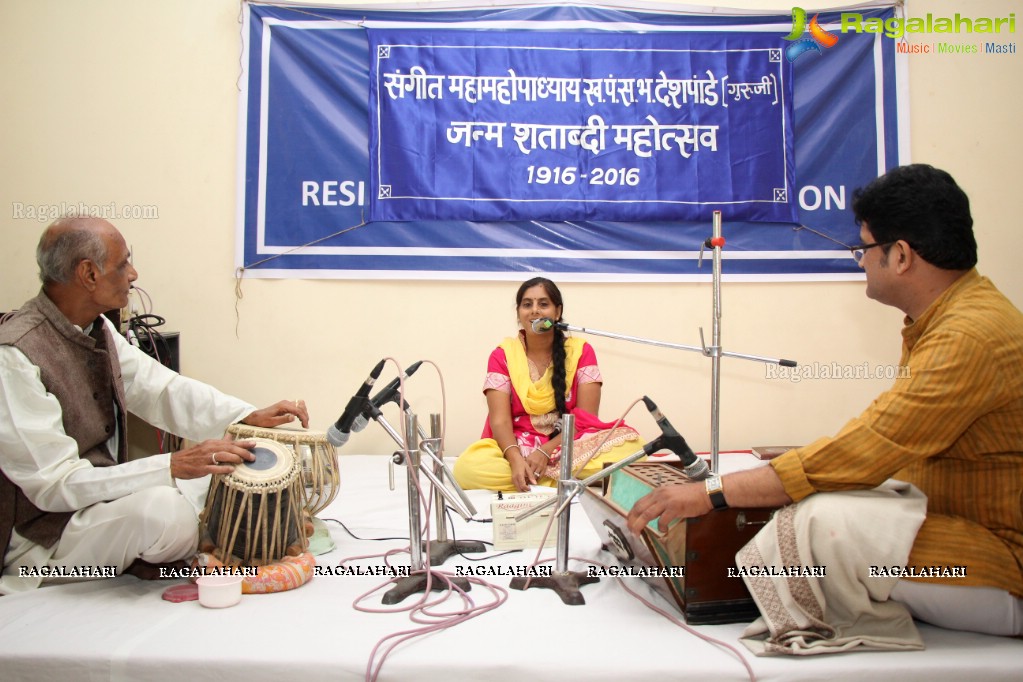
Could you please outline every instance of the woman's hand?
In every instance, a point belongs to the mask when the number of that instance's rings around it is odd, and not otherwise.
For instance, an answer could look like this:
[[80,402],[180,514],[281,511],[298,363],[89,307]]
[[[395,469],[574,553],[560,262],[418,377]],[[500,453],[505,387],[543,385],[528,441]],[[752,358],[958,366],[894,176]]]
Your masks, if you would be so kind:
[[514,452],[511,457],[507,457],[511,469],[512,479],[512,483],[519,492],[528,492],[530,484],[535,484],[535,479],[529,466],[526,459]]
[[541,449],[535,449],[526,457],[521,456],[518,445],[507,452],[506,457],[511,468],[512,482],[516,489],[521,492],[526,492],[530,489],[530,485],[536,485],[546,469],[546,459]]

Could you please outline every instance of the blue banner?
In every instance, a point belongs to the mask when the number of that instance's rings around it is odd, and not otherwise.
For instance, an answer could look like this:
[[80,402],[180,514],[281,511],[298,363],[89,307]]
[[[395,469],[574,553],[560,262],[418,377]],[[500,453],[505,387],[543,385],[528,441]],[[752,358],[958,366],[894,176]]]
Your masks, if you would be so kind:
[[794,181],[791,64],[783,55],[776,36],[761,34],[612,34],[504,31],[370,30],[370,169],[373,180],[370,215],[371,220],[613,220],[710,220],[713,210],[727,211],[732,220],[797,223]]
[[[879,34],[839,32],[841,11],[821,12],[818,25],[838,38],[834,45],[810,49],[802,35],[800,56],[790,59],[794,16],[626,10],[603,7],[540,6],[441,11],[396,11],[245,4],[243,71],[241,84],[237,262],[246,277],[291,277],[520,280],[541,272],[563,281],[689,281],[709,278],[709,267],[698,267],[701,244],[711,235],[706,210],[721,209],[724,220],[723,274],[727,280],[807,280],[860,278],[862,274],[844,246],[859,241],[851,213],[852,191],[900,162],[901,125],[896,42]],[[574,41],[561,45],[592,56],[528,61],[507,38],[531,36],[530,46],[559,47],[550,35]],[[538,80],[511,80],[510,69],[520,78],[546,77],[544,102],[501,102],[512,82],[528,94]],[[714,93],[719,103],[674,108],[657,101],[668,92]],[[416,51],[377,62],[375,34],[389,43],[415,46]],[[607,59],[602,50],[647,45],[652,55]],[[379,201],[380,185],[391,185],[391,197],[416,195],[412,216],[398,199]],[[499,60],[458,63],[492,44],[504,55]],[[552,92],[572,92],[579,87],[579,110],[549,100]],[[388,123],[371,122],[371,99],[383,93]],[[504,213],[536,199],[544,208],[529,219]],[[430,101],[430,77],[444,76],[444,100]],[[699,50],[750,49],[717,62]],[[863,18],[889,18],[894,8],[859,8]],[[594,85],[583,80],[604,80],[603,96],[619,100],[596,102]],[[429,191],[459,200],[439,202],[413,182],[430,181]],[[442,44],[458,44],[460,57],[438,56]],[[782,51],[780,63],[761,58],[760,47]],[[389,161],[392,150],[406,164],[420,166],[410,173]],[[390,97],[387,74],[393,91],[400,75],[406,97]],[[765,74],[780,103],[768,106]],[[761,195],[767,189],[785,189],[784,201]],[[684,64],[672,66],[665,50],[677,50]],[[494,130],[478,123],[502,123],[499,150]],[[625,107],[620,97],[631,88],[636,101]],[[792,136],[776,134],[788,115]],[[462,97],[449,93],[457,75]],[[725,203],[738,197],[748,206]],[[470,82],[477,95],[465,97]]]

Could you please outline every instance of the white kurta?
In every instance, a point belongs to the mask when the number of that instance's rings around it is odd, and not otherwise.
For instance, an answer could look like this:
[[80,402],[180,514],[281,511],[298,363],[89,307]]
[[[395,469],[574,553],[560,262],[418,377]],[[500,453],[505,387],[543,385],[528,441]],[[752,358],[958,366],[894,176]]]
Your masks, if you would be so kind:
[[[0,346],[0,468],[39,509],[56,512],[81,510],[103,502],[118,499],[148,488],[176,486],[170,474],[170,453],[158,454],[108,467],[96,467],[79,456],[76,442],[63,430],[61,406],[53,395],[46,391],[40,379],[40,370],[13,346]],[[229,425],[251,413],[255,407],[203,383],[177,374],[130,344],[103,318],[111,331],[122,372],[127,409],[154,426],[195,441],[221,437]],[[0,578],[0,594],[37,587],[41,578],[17,577],[17,566],[45,566],[55,549],[38,546],[14,532],[4,558],[5,571]],[[116,434],[109,444],[111,452],[117,452]]]

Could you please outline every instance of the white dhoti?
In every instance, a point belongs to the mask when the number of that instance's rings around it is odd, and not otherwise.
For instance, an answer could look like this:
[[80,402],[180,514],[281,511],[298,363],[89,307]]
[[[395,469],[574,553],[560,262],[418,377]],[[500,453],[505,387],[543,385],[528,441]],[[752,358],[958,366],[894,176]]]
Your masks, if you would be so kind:
[[899,576],[877,575],[877,567],[906,565],[915,537],[926,515],[926,496],[911,484],[891,480],[872,490],[816,494],[778,511],[768,525],[736,555],[737,564],[762,615],[744,631],[741,641],[757,655],[786,654],[804,655],[847,651],[854,648],[904,650],[925,647],[905,605],[888,599]]
[[49,548],[33,543],[14,533],[1,584],[8,592],[35,588],[42,584],[52,584],[87,579],[110,577],[109,573],[120,574],[137,559],[156,564],[186,559],[194,555],[198,542],[198,512],[194,503],[173,486],[160,486],[146,489],[109,502],[98,503],[75,513],[64,530],[59,541]]

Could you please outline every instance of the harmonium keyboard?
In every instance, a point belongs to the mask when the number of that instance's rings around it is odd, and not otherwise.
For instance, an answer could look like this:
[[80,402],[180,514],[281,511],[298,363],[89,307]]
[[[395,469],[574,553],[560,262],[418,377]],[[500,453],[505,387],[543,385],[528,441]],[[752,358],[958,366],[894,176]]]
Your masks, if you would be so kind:
[[712,512],[702,517],[675,521],[664,534],[657,529],[657,518],[650,522],[638,537],[627,528],[626,518],[633,505],[641,498],[658,486],[691,481],[680,468],[669,463],[644,461],[621,468],[604,480],[603,488],[588,487],[582,497],[582,505],[601,538],[604,547],[635,575],[652,574],[644,577],[656,591],[676,606],[689,624],[716,624],[753,621],[760,614],[736,568],[735,555],[770,519],[775,510],[770,508],[731,508]]

